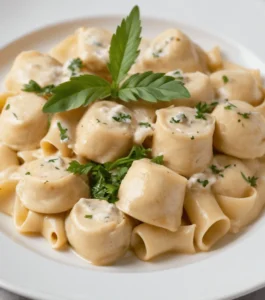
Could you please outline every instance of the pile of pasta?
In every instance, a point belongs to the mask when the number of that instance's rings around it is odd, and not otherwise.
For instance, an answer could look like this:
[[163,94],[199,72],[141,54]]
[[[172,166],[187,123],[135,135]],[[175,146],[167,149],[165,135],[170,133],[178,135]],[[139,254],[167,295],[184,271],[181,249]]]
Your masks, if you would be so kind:
[[[108,265],[114,263],[131,248],[141,260],[147,261],[165,252],[190,253],[208,250],[229,232],[236,233],[257,218],[263,208],[265,200],[265,168],[264,164],[265,146],[265,126],[264,91],[259,71],[244,68],[224,60],[218,47],[207,53],[182,32],[176,29],[169,29],[152,40],[142,40],[140,56],[131,69],[130,74],[147,71],[164,72],[183,81],[191,96],[187,99],[178,99],[168,102],[149,103],[141,101],[128,103],[116,101],[97,101],[90,106],[51,115],[43,113],[42,109],[47,100],[43,95],[23,91],[23,86],[33,79],[42,87],[61,84],[71,77],[68,66],[73,59],[80,58],[84,66],[75,76],[82,74],[96,74],[108,79],[108,52],[112,34],[106,30],[95,28],[80,28],[52,49],[48,55],[33,51],[23,52],[17,56],[5,82],[6,91],[0,95],[0,211],[12,216],[17,230],[22,234],[34,233],[43,235],[54,249],[59,249],[69,244],[84,258],[97,265]],[[118,200],[115,204],[99,199],[91,199],[90,183],[87,176],[70,173],[67,169],[71,161],[104,163],[114,161],[128,154],[133,145],[141,145],[152,149],[152,157],[163,155],[163,165],[157,164],[146,158],[134,161],[121,183],[118,194]],[[198,105],[214,103],[213,112],[205,112],[198,118]],[[114,118],[122,114],[128,116],[118,123]]]

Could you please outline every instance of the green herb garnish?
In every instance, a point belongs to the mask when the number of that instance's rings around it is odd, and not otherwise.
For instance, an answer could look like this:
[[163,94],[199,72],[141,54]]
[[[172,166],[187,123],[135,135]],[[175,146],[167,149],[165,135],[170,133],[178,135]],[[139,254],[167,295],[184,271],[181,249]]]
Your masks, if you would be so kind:
[[26,172],[25,175],[31,175],[31,173],[30,172]]
[[222,76],[223,81],[225,84],[229,82],[229,80],[227,76],[225,75]]
[[85,215],[85,218],[92,219],[93,217],[93,215]]
[[[146,149],[141,146],[134,146],[128,156],[119,159],[113,162],[102,164],[94,162],[90,162],[86,164],[81,164],[76,161],[72,161],[69,166],[67,170],[72,173],[77,174],[84,174],[89,175],[90,179],[91,193],[93,198],[97,199],[106,200],[111,203],[117,202],[118,198],[118,192],[121,182],[127,173],[133,162],[140,159],[148,157],[148,156],[152,149]],[[152,159],[152,161],[158,163],[162,163],[162,157],[160,156]]]
[[249,184],[250,184],[251,187],[256,187],[257,185],[256,181],[258,180],[258,177],[252,176],[253,177],[248,176],[248,178],[242,171],[241,174],[244,180]]
[[83,67],[83,63],[81,59],[79,58],[74,58],[76,59],[72,59],[68,67],[68,70],[70,70],[72,74],[70,75],[75,76],[80,72],[80,71]]
[[235,104],[230,103],[223,108],[227,110],[232,110],[232,108],[237,108],[237,106],[233,105]]
[[140,122],[139,124],[140,126],[148,128],[151,127],[151,124],[147,122]]
[[49,159],[48,162],[49,164],[50,162],[53,163],[57,160],[59,159],[57,158],[53,159]]
[[213,110],[218,104],[218,102],[213,102],[209,104],[202,102],[200,102],[195,106],[196,112],[195,118],[198,119],[208,120],[207,119],[205,115],[207,113],[211,113]]
[[164,162],[164,156],[162,155],[158,155],[160,156],[157,156],[151,159],[152,162],[158,164],[162,165]]
[[45,97],[50,97],[53,93],[53,89],[56,87],[53,85],[48,85],[44,87],[41,87],[36,81],[32,80],[30,80],[28,84],[24,84],[24,86],[22,90],[28,92],[32,92]]
[[57,122],[57,126],[60,132],[60,140],[63,141],[68,140],[68,136],[67,133],[68,129],[67,128],[63,128],[60,122]]
[[118,113],[117,115],[112,117],[112,119],[118,122],[126,122],[124,123],[130,122],[131,118],[131,115],[122,113]]
[[211,165],[209,168],[211,169],[213,173],[218,175],[222,177],[223,177],[225,176],[221,173],[225,170],[221,169],[217,169],[219,168],[215,165]]
[[205,187],[210,183],[208,182],[210,181],[206,180],[197,179],[198,184],[199,183],[204,187]]
[[194,140],[196,138],[193,136],[192,135],[191,140]]
[[5,109],[5,110],[9,110],[10,108],[10,104],[7,104],[6,108]]
[[86,106],[97,100],[104,100],[119,99],[126,102],[131,101],[136,101],[140,99],[150,102],[164,101],[168,101],[179,98],[189,98],[190,94],[183,84],[172,76],[168,76],[163,73],[146,72],[141,74],[135,74],[129,77],[124,81],[131,67],[134,63],[140,52],[138,49],[141,41],[141,24],[139,8],[135,6],[127,18],[122,20],[121,24],[117,28],[115,33],[112,37],[109,53],[109,62],[108,66],[112,80],[111,83],[96,75],[83,75],[76,77],[71,77],[70,81],[62,83],[52,90],[53,95],[49,101],[43,107],[43,112],[50,113],[61,112],[74,109],[82,106]]
[[242,116],[244,119],[249,119],[249,118],[251,114],[251,112],[247,113],[242,113],[238,112],[238,115]]

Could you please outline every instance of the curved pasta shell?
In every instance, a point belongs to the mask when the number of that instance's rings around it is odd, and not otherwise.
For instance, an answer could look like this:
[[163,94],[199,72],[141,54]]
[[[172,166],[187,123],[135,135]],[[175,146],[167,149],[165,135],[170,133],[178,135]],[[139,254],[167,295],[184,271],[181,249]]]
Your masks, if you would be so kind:
[[176,232],[171,232],[167,230],[161,228],[146,224],[142,224],[134,228],[132,235],[131,243],[133,250],[138,258],[145,261],[148,261],[159,255],[169,252],[185,253],[192,254],[196,252],[194,245],[194,237],[196,225],[180,226]]

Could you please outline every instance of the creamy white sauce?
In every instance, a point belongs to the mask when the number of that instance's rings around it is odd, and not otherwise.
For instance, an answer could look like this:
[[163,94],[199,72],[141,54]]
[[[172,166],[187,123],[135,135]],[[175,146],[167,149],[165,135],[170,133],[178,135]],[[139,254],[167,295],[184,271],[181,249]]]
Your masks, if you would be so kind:
[[[108,203],[108,202],[104,200],[92,199],[87,199],[83,198],[79,200],[82,207],[82,213],[84,213],[83,219],[85,217],[90,223],[94,222],[105,223],[111,222],[120,223],[122,219],[121,213],[120,212],[114,204]],[[87,218],[84,216],[89,216]]]
[[[204,189],[210,189],[212,185],[216,182],[217,179],[215,175],[211,174],[210,173],[206,171],[205,173],[198,173],[194,174],[189,178],[187,186],[189,187],[187,188],[191,188],[194,186]],[[204,188],[202,183],[198,182],[198,180],[202,182],[206,180],[209,182],[207,184]]]

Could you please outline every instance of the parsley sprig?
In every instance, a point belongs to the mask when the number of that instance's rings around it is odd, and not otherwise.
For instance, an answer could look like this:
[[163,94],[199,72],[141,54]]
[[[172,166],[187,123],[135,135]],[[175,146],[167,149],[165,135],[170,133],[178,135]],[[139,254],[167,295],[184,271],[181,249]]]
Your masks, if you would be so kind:
[[[111,203],[117,202],[118,198],[118,192],[121,182],[127,173],[133,162],[140,159],[148,157],[152,149],[146,149],[141,146],[134,146],[128,156],[119,159],[113,162],[102,164],[94,162],[90,162],[86,164],[81,164],[76,161],[72,161],[69,166],[67,170],[72,173],[77,174],[82,174],[89,175],[90,178],[91,192],[93,198],[102,200],[106,200]],[[163,156],[158,156],[154,158],[153,157],[152,162],[159,164],[163,164]]]
[[48,85],[44,87],[41,87],[36,81],[32,80],[30,80],[28,84],[25,84],[22,90],[28,92],[33,92],[41,96],[48,97],[49,97],[53,94],[53,90],[55,87],[55,85]]
[[257,185],[257,183],[258,177],[252,176],[253,177],[247,176],[242,172],[241,173],[241,174],[244,180],[249,184],[250,184],[251,187],[256,187]]
[[204,102],[200,102],[195,106],[196,112],[195,118],[198,119],[200,119],[207,120],[206,113],[211,113],[213,110],[218,104],[218,102],[213,102],[209,104],[208,104]]
[[190,94],[181,81],[177,80],[173,76],[168,76],[163,73],[154,73],[150,71],[140,74],[135,74],[129,77],[124,81],[131,67],[134,63],[139,54],[139,47],[141,39],[141,24],[139,7],[135,6],[132,10],[127,18],[123,19],[121,23],[117,28],[115,33],[112,37],[109,53],[109,62],[108,67],[112,79],[111,83],[96,75],[83,75],[76,77],[71,77],[70,81],[65,82],[52,89],[53,95],[47,103],[43,106],[43,111],[47,113],[53,113],[71,110],[82,106],[86,106],[97,100],[110,99],[119,99],[126,102],[131,101],[136,101],[140,99],[150,102],[164,101],[168,101],[179,98],[189,98]]

